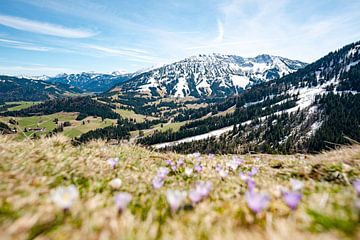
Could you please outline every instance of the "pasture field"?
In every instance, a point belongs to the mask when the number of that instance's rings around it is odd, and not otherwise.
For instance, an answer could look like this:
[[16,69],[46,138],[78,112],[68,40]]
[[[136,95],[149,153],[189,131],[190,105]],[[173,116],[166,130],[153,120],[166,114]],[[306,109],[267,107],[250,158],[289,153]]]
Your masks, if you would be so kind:
[[16,111],[28,108],[29,107],[42,103],[40,102],[32,102],[24,101],[20,101],[18,102],[8,102],[4,105],[9,105],[16,104],[19,106],[15,106],[8,109],[8,111]]
[[[71,113],[62,112],[54,114],[38,116],[26,117],[0,117],[0,121],[7,123],[11,128],[16,127],[19,132],[15,135],[11,135],[16,139],[21,140],[27,137],[32,137],[35,132],[37,136],[45,135],[50,132],[58,126],[55,122],[55,119],[58,119],[58,123],[70,122],[72,126],[65,127],[64,132],[59,133],[71,138],[77,137],[86,132],[99,128],[103,128],[111,125],[116,122],[116,120],[106,119],[103,122],[100,117],[88,117],[83,120],[79,121],[76,120],[78,113]],[[45,129],[42,131],[25,131],[25,129],[29,129],[32,128],[40,128]],[[15,119],[18,123],[18,125],[9,124],[10,119]]]

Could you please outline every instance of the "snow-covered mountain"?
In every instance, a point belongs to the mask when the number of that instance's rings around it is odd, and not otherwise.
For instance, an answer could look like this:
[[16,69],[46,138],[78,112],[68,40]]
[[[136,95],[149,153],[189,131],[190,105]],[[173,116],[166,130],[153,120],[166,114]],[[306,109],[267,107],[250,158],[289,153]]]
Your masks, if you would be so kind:
[[[356,42],[331,53],[299,70],[282,78],[256,85],[242,95],[236,96],[242,104],[237,105],[238,108],[233,115],[221,116],[199,120],[195,123],[188,123],[192,126],[183,126],[178,138],[171,135],[172,142],[166,143],[165,136],[157,137],[164,142],[155,146],[159,148],[179,145],[175,150],[212,149],[207,147],[211,145],[215,150],[222,149],[235,152],[244,150],[249,151],[255,149],[266,152],[270,149],[287,153],[297,151],[317,151],[336,145],[333,143],[342,144],[360,140],[360,42]],[[210,108],[216,110],[216,106]],[[209,138],[213,136],[216,140]]]
[[212,54],[210,55],[200,55],[191,57],[138,75],[128,81],[119,84],[113,89],[128,92],[147,92],[155,96],[164,96],[181,97],[192,96],[196,97],[213,96],[225,96],[233,94],[243,90],[246,88],[258,83],[282,77],[306,66],[307,64],[296,60],[292,60],[278,56],[262,55],[252,58],[244,58],[239,56],[231,55]]

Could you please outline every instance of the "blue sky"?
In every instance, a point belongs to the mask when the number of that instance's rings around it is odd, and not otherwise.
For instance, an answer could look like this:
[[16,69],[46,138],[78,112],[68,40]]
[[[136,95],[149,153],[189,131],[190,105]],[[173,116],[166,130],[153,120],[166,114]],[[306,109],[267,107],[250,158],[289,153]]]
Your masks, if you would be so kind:
[[265,53],[311,62],[331,51],[349,43],[360,40],[360,0],[354,0],[227,0],[102,0],[1,0],[0,17],[0,74],[53,75],[64,72],[76,72],[89,71],[102,72],[123,71],[130,72],[179,60],[192,55],[214,53],[234,54],[249,57]]

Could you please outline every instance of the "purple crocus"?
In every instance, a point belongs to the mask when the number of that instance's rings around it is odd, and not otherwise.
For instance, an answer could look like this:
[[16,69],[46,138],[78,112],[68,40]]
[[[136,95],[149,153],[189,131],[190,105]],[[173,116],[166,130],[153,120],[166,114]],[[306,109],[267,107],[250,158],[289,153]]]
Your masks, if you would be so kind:
[[296,210],[296,209],[302,198],[302,197],[301,193],[297,192],[288,191],[283,193],[283,199],[287,205],[291,210]]
[[253,177],[254,176],[258,173],[258,169],[256,167],[252,167],[250,172],[248,174],[249,177]]
[[222,166],[220,164],[216,164],[215,170],[216,172],[220,172],[222,170]]
[[240,179],[244,181],[248,181],[246,180],[250,177],[249,176],[244,174],[245,173],[240,172],[239,175]]
[[212,189],[212,183],[208,181],[205,182],[201,181],[196,184],[196,190],[200,193],[202,197],[207,197]]
[[190,190],[189,193],[189,197],[192,202],[196,204],[197,203],[201,201],[203,199],[207,197],[212,189],[212,183],[210,182],[202,182],[202,181],[197,183],[195,189]]
[[247,183],[248,191],[253,192],[255,190],[256,184],[254,180],[255,179],[249,178],[245,181],[246,185]]
[[189,191],[189,197],[192,202],[192,203],[196,204],[198,203],[202,200],[202,196],[200,192],[199,192],[195,189],[193,189]]
[[167,160],[166,161],[166,165],[171,166],[169,165],[173,165],[173,161],[169,159]]
[[211,153],[209,155],[208,153],[208,158],[212,160],[213,158],[214,160],[215,155]]
[[252,192],[249,191],[245,193],[245,198],[247,202],[248,207],[255,213],[259,213],[268,206],[269,200],[270,200],[268,196],[268,195],[260,193]]
[[119,158],[111,158],[107,160],[107,164],[112,168],[114,169],[118,163],[119,162]]
[[168,168],[166,167],[160,167],[157,172],[157,176],[161,178],[165,178],[169,173],[170,172]]
[[203,170],[203,166],[200,164],[195,164],[194,166],[194,170],[199,173]]
[[172,165],[171,168],[174,173],[177,169],[178,168],[177,165]]
[[115,199],[115,204],[118,209],[119,213],[126,209],[126,208],[130,202],[132,198],[132,197],[129,193],[125,192],[121,192],[116,195],[114,201]]
[[164,179],[158,176],[155,176],[152,181],[152,184],[155,189],[158,189],[162,187],[164,183]]
[[183,166],[185,162],[184,163],[184,159],[180,158],[177,162],[177,166],[179,167]]
[[354,187],[358,195],[360,196],[360,179],[358,179],[354,181],[353,184]]

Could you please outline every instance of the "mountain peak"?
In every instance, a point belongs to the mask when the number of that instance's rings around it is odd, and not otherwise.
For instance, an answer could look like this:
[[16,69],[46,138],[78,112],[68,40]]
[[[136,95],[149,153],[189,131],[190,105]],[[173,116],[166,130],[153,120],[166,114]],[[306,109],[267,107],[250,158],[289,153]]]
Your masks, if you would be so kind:
[[136,92],[146,92],[152,95],[160,96],[165,95],[176,97],[184,97],[188,96],[199,97],[217,96],[220,97],[237,93],[252,85],[284,76],[306,66],[306,63],[281,57],[276,57],[265,54],[252,58],[244,58],[240,56],[214,53],[212,54],[201,54],[189,57],[177,62],[160,67],[143,73],[117,86],[115,86],[123,91]]

